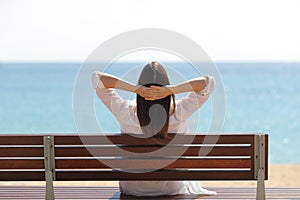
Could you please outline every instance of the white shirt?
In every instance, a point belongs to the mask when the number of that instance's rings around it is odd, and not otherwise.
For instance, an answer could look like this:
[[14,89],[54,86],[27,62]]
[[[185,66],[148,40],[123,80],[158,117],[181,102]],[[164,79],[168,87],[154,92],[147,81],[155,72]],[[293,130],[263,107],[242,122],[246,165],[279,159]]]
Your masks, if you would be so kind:
[[[92,76],[92,82],[98,96],[104,104],[112,113],[116,118],[120,124],[121,132],[128,133],[143,134],[139,123],[136,111],[136,101],[125,100],[119,96],[115,89],[105,88],[95,71]],[[124,193],[137,196],[152,196],[167,195],[184,194],[215,195],[216,193],[202,188],[198,181],[120,181],[120,190]],[[169,117],[169,127],[168,132],[173,133],[188,133],[188,121],[189,117],[203,105],[207,100],[212,92],[213,92],[215,81],[213,77],[208,77],[208,86],[202,91],[197,93],[193,92],[190,93],[185,97],[176,102],[175,112]]]

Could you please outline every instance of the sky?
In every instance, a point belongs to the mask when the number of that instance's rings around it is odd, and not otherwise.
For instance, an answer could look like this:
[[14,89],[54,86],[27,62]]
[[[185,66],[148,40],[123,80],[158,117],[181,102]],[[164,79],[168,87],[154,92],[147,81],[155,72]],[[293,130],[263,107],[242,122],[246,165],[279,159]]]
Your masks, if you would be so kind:
[[[110,38],[127,31],[143,28],[159,28],[171,30],[180,33],[198,43],[214,61],[300,61],[300,26],[298,25],[300,17],[300,0],[209,0],[205,1],[197,0],[180,1],[176,0],[80,0],[0,0],[0,62],[83,62],[94,49]],[[128,60],[138,60],[144,56],[132,54],[128,56]],[[171,55],[161,55],[171,60],[176,59]]]

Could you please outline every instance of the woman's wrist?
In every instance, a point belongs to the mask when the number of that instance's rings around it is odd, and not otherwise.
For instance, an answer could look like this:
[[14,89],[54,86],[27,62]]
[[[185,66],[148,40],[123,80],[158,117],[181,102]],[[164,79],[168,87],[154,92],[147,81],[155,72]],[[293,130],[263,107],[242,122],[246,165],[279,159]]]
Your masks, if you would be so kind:
[[130,92],[138,93],[140,87],[138,86],[140,85],[135,85],[132,87],[132,91]]
[[166,85],[168,86],[164,86],[167,90],[168,95],[171,95],[176,94],[176,90],[174,86]]
[[144,86],[140,85],[136,85],[133,87],[133,91],[131,91],[137,94],[141,95],[142,91]]

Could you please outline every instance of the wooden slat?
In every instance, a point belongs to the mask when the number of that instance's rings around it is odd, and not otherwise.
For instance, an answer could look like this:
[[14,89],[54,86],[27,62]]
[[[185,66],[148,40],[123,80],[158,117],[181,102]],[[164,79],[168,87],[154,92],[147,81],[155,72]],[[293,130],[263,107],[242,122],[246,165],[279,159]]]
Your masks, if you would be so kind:
[[0,135],[1,139],[0,141],[0,145],[43,145],[43,136],[33,136],[31,135],[29,136],[25,134],[19,134],[21,135],[10,136],[6,136]]
[[[55,153],[56,157],[71,157],[94,156],[126,156],[130,155],[130,152],[139,153],[147,153],[159,150],[162,148],[160,147],[122,147],[119,150],[118,147],[60,147],[55,147]],[[215,156],[221,155],[226,156],[253,156],[253,147],[216,147],[212,148],[204,147],[198,148],[200,147],[189,147],[188,149],[184,147],[164,147],[168,153],[167,155],[171,156],[171,155],[175,156],[182,155],[176,152],[182,152],[184,156],[198,156],[200,151],[200,150],[209,154],[202,154],[200,155]],[[125,151],[121,151],[121,149],[124,150]]]
[[0,146],[0,157],[43,157],[44,155],[44,151],[43,147],[9,147],[1,148]]
[[[174,142],[177,144],[186,144],[190,143],[197,144],[202,144],[205,140],[205,143],[229,144],[253,144],[254,138],[254,134],[245,134],[223,135],[179,135],[181,134],[176,135],[176,142],[171,139],[167,139],[149,138],[147,139],[143,138],[139,138],[124,134],[120,135],[116,135],[84,136],[55,136],[55,145],[63,145],[70,144],[68,145],[87,144],[116,144],[137,145],[135,144],[144,145],[159,145],[157,144],[164,145],[171,143],[169,142]],[[175,137],[175,135],[171,133],[171,137]]]
[[[102,199],[152,199],[192,199],[197,200],[206,199],[215,200],[217,199],[242,200],[246,199],[251,200],[255,200],[256,188],[252,187],[209,187],[205,188],[212,191],[216,191],[219,195],[213,196],[182,195],[169,196],[151,197],[137,197],[126,195],[121,194],[118,187],[72,187],[57,186],[55,189],[55,193],[56,199],[97,199],[97,200]],[[44,186],[1,186],[0,191],[0,199],[10,200],[23,199],[37,199],[44,200],[45,198]],[[289,199],[300,200],[300,188],[266,188],[266,197],[268,200]]]
[[42,171],[6,171],[0,171],[0,181],[45,181],[45,173]]
[[10,159],[6,160],[0,159],[0,169],[44,169],[44,160],[42,159]]
[[211,172],[203,171],[199,171],[195,173],[195,171],[183,171],[161,170],[163,171],[158,171],[147,173],[130,173],[115,171],[56,171],[56,180],[72,181],[89,180],[132,180],[233,180],[233,176],[235,180],[253,180],[253,173],[246,171],[219,171]]
[[101,162],[98,160],[85,160],[81,159],[75,160],[65,160],[67,159],[60,160],[56,160],[55,164],[57,169],[74,169],[91,168],[108,169],[112,167],[114,168],[139,169],[152,169],[161,168],[167,166],[164,168],[251,168],[251,160],[249,159],[193,159],[180,159],[176,160],[166,159],[114,159],[104,160]]

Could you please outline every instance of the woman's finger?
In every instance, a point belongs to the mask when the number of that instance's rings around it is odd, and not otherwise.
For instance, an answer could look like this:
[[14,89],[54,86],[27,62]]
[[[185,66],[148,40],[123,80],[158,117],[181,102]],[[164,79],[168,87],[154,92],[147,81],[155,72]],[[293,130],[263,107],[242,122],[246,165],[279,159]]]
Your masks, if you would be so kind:
[[159,86],[151,85],[150,88],[156,90],[161,90],[161,87]]

